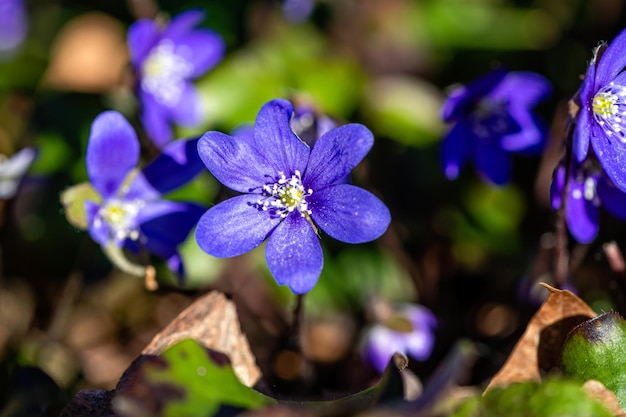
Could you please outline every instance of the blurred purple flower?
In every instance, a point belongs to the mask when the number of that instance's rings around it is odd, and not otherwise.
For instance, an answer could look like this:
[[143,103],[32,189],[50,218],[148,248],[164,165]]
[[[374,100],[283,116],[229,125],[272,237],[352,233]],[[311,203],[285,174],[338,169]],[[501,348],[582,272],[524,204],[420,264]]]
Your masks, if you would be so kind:
[[446,177],[451,179],[457,178],[462,167],[468,159],[472,159],[479,173],[493,184],[500,185],[508,183],[511,176],[511,163],[509,153],[514,152],[536,153],[540,151],[545,141],[545,128],[532,112],[532,108],[550,93],[551,87],[548,81],[540,75],[530,72],[508,72],[500,67],[466,86],[458,87],[452,91],[442,108],[442,117],[445,122],[454,124],[442,143],[442,162]]
[[394,306],[390,314],[381,322],[372,326],[367,332],[365,345],[362,353],[365,361],[372,364],[379,372],[383,372],[394,353],[399,352],[421,361],[427,360],[433,349],[435,340],[434,333],[437,322],[435,317],[426,307],[410,304],[400,304]]
[[86,164],[89,181],[100,197],[100,201],[85,201],[89,234],[102,246],[113,245],[136,251],[143,249],[166,260],[169,267],[182,278],[184,270],[176,247],[183,242],[205,209],[197,204],[169,201],[160,199],[162,195],[179,187],[190,180],[202,170],[202,164],[196,154],[197,140],[176,141],[165,147],[162,154],[141,170],[136,169],[140,156],[140,146],[135,132],[126,119],[119,112],[107,111],[99,115],[93,122],[87,148]]
[[23,177],[31,166],[37,155],[37,150],[32,147],[27,147],[14,154],[10,157],[0,154],[0,199],[7,199],[12,197],[16,194],[19,185]]
[[21,45],[27,35],[28,27],[28,18],[23,0],[0,0],[0,58],[3,54],[12,52]]
[[287,20],[295,23],[299,23],[304,21],[308,19],[312,12],[314,8],[315,4],[315,0],[284,0],[282,6],[283,13]]
[[201,99],[191,80],[199,77],[217,64],[223,58],[225,46],[220,36],[211,30],[194,27],[204,19],[204,13],[198,10],[192,10],[174,17],[163,30],[156,21],[145,19],[137,21],[129,28],[128,39],[132,64],[138,76],[138,93],[141,105],[141,119],[148,134],[157,146],[161,148],[173,139],[170,122],[190,127],[197,126],[202,120],[202,106]]
[[323,255],[317,232],[318,226],[331,237],[347,243],[360,243],[374,240],[384,233],[390,222],[390,214],[385,205],[371,193],[352,185],[336,183],[345,176],[366,156],[373,144],[373,136],[366,127],[358,124],[349,124],[329,131],[320,137],[312,149],[293,132],[290,123],[294,108],[288,101],[276,99],[266,103],[261,109],[257,117],[253,136],[232,137],[219,132],[208,132],[199,140],[198,153],[209,171],[226,186],[243,194],[225,201],[208,210],[199,221],[196,233],[197,242],[204,251],[216,257],[232,257],[248,252],[259,245],[267,238],[266,257],[270,271],[280,285],[286,285],[295,293],[301,294],[309,291],[317,282],[323,266]]
[[[599,214],[601,206],[618,218],[626,221],[626,194],[614,185],[601,168],[588,159],[581,164],[574,160],[570,169],[569,176],[567,198],[565,206],[565,218],[568,229],[573,237],[580,243],[590,243],[597,235],[599,228]],[[556,169],[551,187],[551,202],[554,209],[558,210],[562,205],[563,190],[566,185],[566,171],[565,166],[562,162]]]
[[626,74],[623,70],[626,65],[626,30],[624,30],[608,45],[604,43],[597,47],[582,84],[574,99],[574,103],[579,107],[575,114],[575,127],[573,141],[573,151],[577,161],[581,162],[587,157],[590,141],[600,163],[613,183],[622,190],[626,191],[626,176],[624,170],[626,163]]

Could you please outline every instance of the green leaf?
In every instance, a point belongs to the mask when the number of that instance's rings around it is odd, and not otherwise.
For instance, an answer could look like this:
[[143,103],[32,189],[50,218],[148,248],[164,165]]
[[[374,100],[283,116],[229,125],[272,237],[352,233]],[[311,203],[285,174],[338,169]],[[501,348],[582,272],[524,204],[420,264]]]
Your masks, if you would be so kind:
[[84,230],[88,228],[88,226],[85,209],[85,202],[89,200],[100,204],[101,198],[97,192],[93,188],[90,183],[85,182],[71,187],[62,192],[60,198],[65,210],[65,214],[68,221],[74,226]]
[[212,416],[224,409],[255,409],[276,402],[271,398],[267,397],[241,383],[235,375],[228,359],[224,354],[204,348],[194,340],[188,339],[169,347],[161,356],[145,356],[137,360],[135,369],[129,370],[124,382],[121,381],[114,402],[115,411],[122,416],[158,415],[163,417]]
[[571,331],[564,345],[562,353],[562,366],[564,373],[582,381],[594,379],[603,383],[605,387],[611,390],[615,393],[621,407],[625,409],[626,403],[626,322],[617,312],[607,312],[580,324]]
[[531,417],[535,416],[548,417],[608,417],[612,415],[603,405],[588,396],[579,384],[573,381],[551,378],[540,383],[532,382],[514,383],[506,387],[491,389],[483,398],[479,395],[466,400],[451,417]]

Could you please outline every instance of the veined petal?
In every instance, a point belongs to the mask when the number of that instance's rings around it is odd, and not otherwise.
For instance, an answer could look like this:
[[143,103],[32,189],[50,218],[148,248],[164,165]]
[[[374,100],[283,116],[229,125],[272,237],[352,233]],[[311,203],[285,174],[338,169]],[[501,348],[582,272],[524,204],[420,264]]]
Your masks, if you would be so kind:
[[196,231],[196,241],[205,252],[217,257],[233,257],[247,252],[253,249],[263,242],[271,231],[279,224],[282,219],[276,216],[272,217],[269,212],[259,209],[254,195],[247,194],[234,197],[219,204],[209,209],[199,220]]
[[292,213],[279,224],[269,237],[266,249],[266,258],[270,271],[279,285],[287,285],[295,294],[304,294],[313,288],[320,276],[323,266],[323,255],[319,239],[311,226],[305,218],[297,213]]
[[177,246],[181,244],[186,238],[201,216],[205,213],[206,209],[199,205],[190,203],[176,202],[163,200],[146,205],[138,214],[137,219],[141,232],[142,237],[146,239],[143,244],[148,251],[166,259],[177,253]]
[[161,194],[165,194],[178,188],[190,181],[203,170],[204,166],[197,152],[198,143],[198,139],[192,139],[190,140],[177,140],[170,143],[163,149],[162,153],[149,164],[143,168],[142,172],[145,179],[153,188]]
[[143,62],[148,56],[152,48],[160,41],[160,30],[158,25],[155,21],[148,19],[140,19],[131,25],[128,31],[128,42],[131,60],[134,68],[139,68]]
[[307,169],[303,180],[306,185],[314,190],[325,187],[348,175],[353,168],[365,157],[373,145],[374,139],[372,134],[365,126],[358,124],[349,124],[331,130],[324,134],[315,144],[311,152]]
[[482,144],[482,146],[476,147],[474,158],[475,159],[476,167],[480,174],[482,174],[485,179],[496,185],[504,185],[510,181],[512,168],[510,157],[507,152],[500,148],[500,147],[489,144]]
[[271,169],[263,156],[258,153],[248,142],[216,131],[212,131],[204,134],[198,142],[198,153],[202,161],[212,174],[222,183],[233,190],[246,193],[255,192],[261,193],[261,188],[267,181],[267,176],[272,174]]
[[603,207],[614,216],[622,220],[626,220],[626,193],[613,185],[607,179],[603,178],[597,182],[597,193]]
[[391,221],[391,217],[388,209],[378,198],[371,193],[361,188],[348,184],[339,184],[315,192],[308,199],[314,222],[325,232],[332,237],[345,243],[361,243],[370,241],[378,238],[386,231]]
[[591,142],[598,159],[611,181],[622,191],[626,191],[626,143],[621,141],[615,135],[611,138],[603,131],[601,127],[593,124],[593,133],[591,138]]
[[97,116],[92,125],[87,149],[86,162],[87,171],[90,181],[94,187],[104,199],[114,196],[127,176],[139,161],[140,147],[135,131],[127,120],[119,113],[115,111],[106,111]]
[[275,99],[265,104],[258,113],[255,124],[254,138],[256,146],[259,152],[266,157],[271,166],[277,173],[282,172],[288,177],[294,174],[296,170],[304,173],[309,158],[310,148],[294,134],[290,125],[290,121],[293,111],[291,103],[282,99]]
[[201,123],[203,118],[203,104],[199,94],[195,87],[190,82],[185,82],[182,86],[182,92],[177,105],[172,107],[168,107],[168,111],[171,120],[172,120],[177,124],[188,127],[194,127]]
[[467,160],[477,139],[466,122],[460,121],[452,128],[444,138],[441,145],[441,158],[445,176],[449,179],[452,180],[457,178],[461,169]]
[[567,201],[565,211],[565,216],[568,229],[573,237],[579,242],[584,244],[589,243],[594,239],[597,234],[599,227],[599,212],[598,207],[594,205],[592,201],[588,201],[585,197],[584,183],[572,181],[570,185],[570,197]]
[[173,139],[172,131],[167,118],[168,111],[169,109],[158,103],[150,93],[142,92],[140,94],[142,107],[141,115],[140,115],[142,123],[147,134],[157,147],[162,148]]
[[191,79],[199,77],[215,66],[223,57],[225,52],[225,45],[221,37],[216,33],[207,29],[197,29],[177,38],[175,52],[186,59],[193,67],[188,75]]
[[626,30],[622,30],[610,43],[606,49],[601,55],[597,64],[597,68],[595,80],[595,85],[599,87],[606,85],[622,71],[626,65],[626,55],[623,53],[626,48]]

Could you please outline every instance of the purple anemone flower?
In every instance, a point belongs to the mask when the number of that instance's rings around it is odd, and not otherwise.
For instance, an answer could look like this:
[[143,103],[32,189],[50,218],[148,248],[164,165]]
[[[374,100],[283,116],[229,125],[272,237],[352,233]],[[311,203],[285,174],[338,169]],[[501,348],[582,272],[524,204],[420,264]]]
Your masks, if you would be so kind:
[[399,304],[393,308],[391,314],[383,321],[374,325],[367,331],[365,344],[362,352],[364,360],[373,365],[379,372],[383,372],[395,352],[399,352],[421,361],[427,360],[433,349],[435,340],[434,333],[437,322],[435,317],[426,307],[410,304]]
[[312,149],[293,132],[290,123],[294,108],[288,101],[277,99],[266,103],[261,109],[256,120],[253,137],[232,137],[219,132],[207,132],[199,141],[198,152],[205,165],[218,180],[228,187],[243,194],[227,200],[209,209],[200,219],[196,232],[197,243],[205,252],[218,257],[233,257],[249,251],[261,244],[267,237],[266,257],[270,271],[280,285],[286,285],[296,294],[306,293],[316,284],[323,266],[323,255],[317,232],[319,228],[335,239],[349,243],[361,243],[376,239],[385,232],[390,222],[390,213],[384,204],[370,192],[350,184],[337,184],[338,180],[346,176],[365,156],[373,145],[373,135],[364,125],[350,124],[330,130],[320,137]]
[[626,30],[620,33],[608,46],[604,43],[597,47],[582,84],[578,92],[574,98],[574,102],[579,108],[575,115],[575,124],[573,143],[573,151],[576,158],[580,163],[584,160],[588,153],[590,142],[599,161],[609,177],[616,186],[622,190],[626,191],[626,174],[624,170],[626,163],[626,72],[623,71],[626,65]]
[[87,148],[86,165],[90,183],[99,196],[99,201],[85,201],[89,234],[101,246],[114,245],[135,251],[145,250],[166,260],[169,267],[181,277],[184,271],[177,247],[187,236],[205,210],[202,206],[190,203],[163,200],[160,196],[185,184],[201,171],[203,165],[196,154],[197,140],[176,141],[165,147],[162,154],[141,170],[137,169],[140,156],[140,146],[135,132],[127,120],[118,112],[108,111],[100,114],[93,122]]
[[141,120],[148,134],[157,146],[161,148],[173,139],[170,122],[190,127],[197,126],[202,120],[203,115],[201,98],[191,81],[204,74],[222,59],[225,47],[222,38],[213,31],[202,28],[193,28],[204,19],[204,14],[198,10],[192,10],[174,17],[165,28],[161,28],[156,21],[145,19],[138,20],[129,28],[128,39],[132,65],[138,76],[137,90],[141,105]]
[[566,183],[566,171],[565,166],[562,162],[556,169],[551,187],[551,202],[554,209],[558,210],[562,205],[564,187],[568,187],[565,206],[565,219],[567,227],[574,239],[583,244],[590,243],[597,235],[599,228],[600,207],[604,207],[609,213],[622,220],[626,220],[626,193],[616,187],[597,164],[598,163],[589,159],[581,164],[574,160],[571,166],[569,174],[569,179]]
[[23,42],[26,37],[28,29],[28,19],[25,5],[23,0],[0,0],[0,57],[6,53],[9,53],[17,49]]
[[535,153],[540,151],[545,141],[545,128],[533,113],[532,108],[550,93],[551,87],[548,81],[540,75],[530,72],[507,72],[500,67],[466,86],[458,87],[452,91],[442,108],[442,117],[445,122],[454,124],[442,143],[442,161],[446,178],[456,179],[467,160],[471,159],[481,175],[494,184],[501,185],[509,183],[511,175],[511,162],[509,154],[513,152]]

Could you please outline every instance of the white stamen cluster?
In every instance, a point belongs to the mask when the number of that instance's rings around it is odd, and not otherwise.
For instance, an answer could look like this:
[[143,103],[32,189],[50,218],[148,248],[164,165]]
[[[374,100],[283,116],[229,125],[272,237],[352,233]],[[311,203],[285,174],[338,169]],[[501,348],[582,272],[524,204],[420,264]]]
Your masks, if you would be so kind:
[[282,172],[278,172],[278,177],[275,182],[263,185],[262,190],[265,198],[257,201],[262,210],[267,211],[271,211],[283,218],[287,217],[293,211],[298,210],[303,218],[312,213],[305,198],[313,194],[313,189],[305,189],[303,185],[300,171],[296,170],[294,174],[289,178]]
[[114,199],[108,202],[99,209],[96,219],[96,226],[100,226],[99,222],[103,221],[107,223],[113,239],[120,241],[129,238],[136,241],[139,237],[139,232],[135,220],[140,210],[146,203],[142,200],[126,201]]
[[185,87],[185,81],[189,76],[193,68],[192,64],[184,57],[175,52],[175,45],[171,40],[164,39],[155,47],[146,60],[143,66],[142,88],[152,94],[160,103],[170,107],[176,106],[179,102]]
[[602,128],[609,138],[615,137],[622,142],[626,144],[626,86],[616,85],[612,81],[608,86],[601,88],[593,98],[592,103],[593,116],[595,120]]

